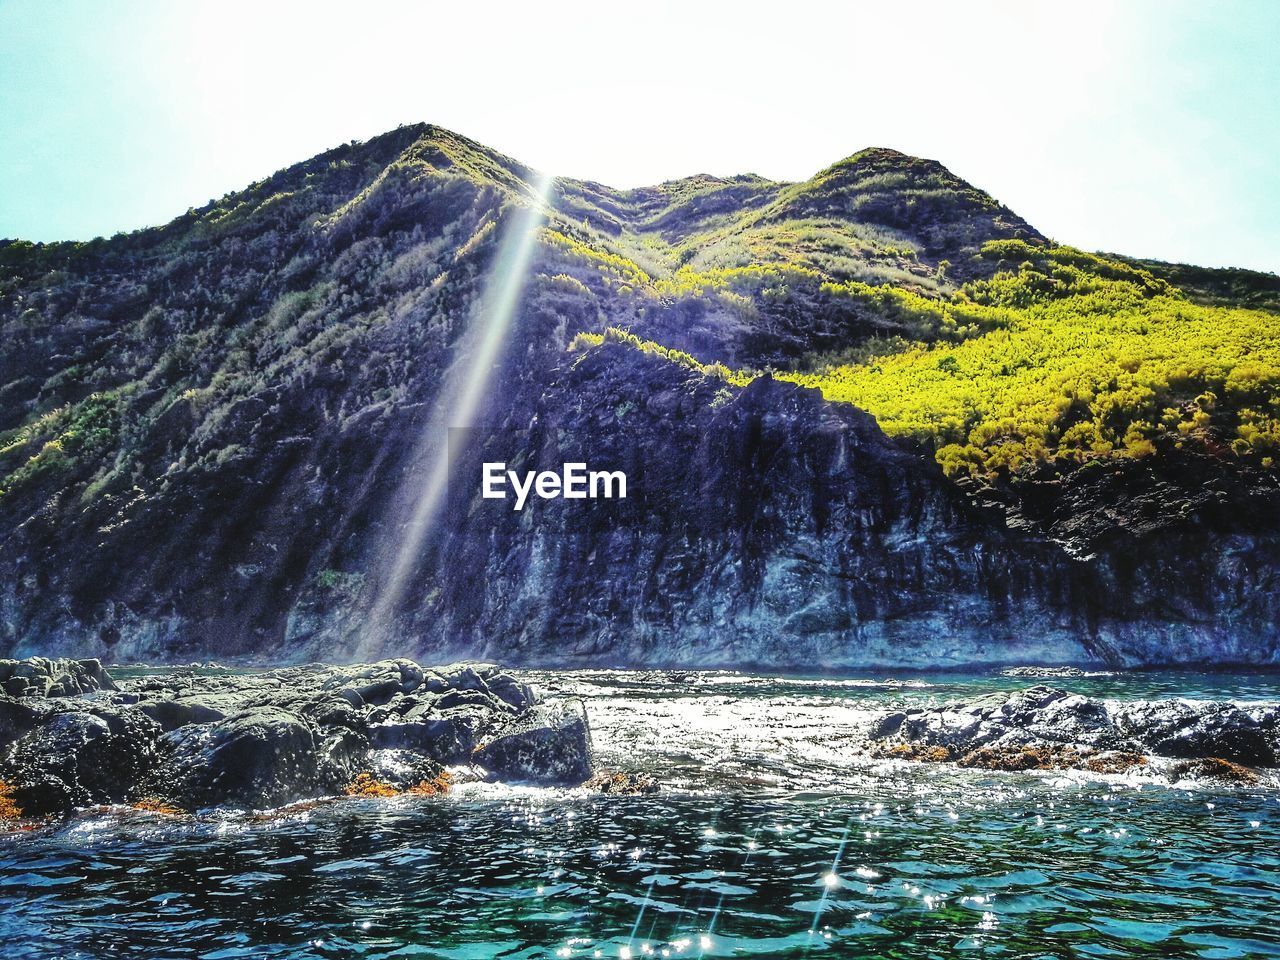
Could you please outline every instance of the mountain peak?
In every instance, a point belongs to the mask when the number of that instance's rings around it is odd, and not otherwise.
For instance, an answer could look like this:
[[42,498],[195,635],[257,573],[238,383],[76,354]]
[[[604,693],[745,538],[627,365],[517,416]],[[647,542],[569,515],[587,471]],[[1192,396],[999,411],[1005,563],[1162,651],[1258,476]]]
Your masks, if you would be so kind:
[[887,147],[867,147],[835,163],[784,193],[769,211],[769,219],[832,219],[867,224],[892,230],[919,243],[924,254],[931,260],[969,260],[983,242],[996,239],[1044,239],[1038,231],[988,194],[959,177],[937,161],[910,155]]

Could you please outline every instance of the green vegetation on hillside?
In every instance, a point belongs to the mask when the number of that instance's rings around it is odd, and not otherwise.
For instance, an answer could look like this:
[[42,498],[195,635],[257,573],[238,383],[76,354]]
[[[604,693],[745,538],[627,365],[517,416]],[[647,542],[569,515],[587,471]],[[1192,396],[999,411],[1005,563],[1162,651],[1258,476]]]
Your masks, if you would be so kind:
[[1140,267],[1062,247],[1041,247],[1010,239],[986,244],[983,255],[999,261],[1001,270],[989,279],[969,283],[937,310],[953,311],[987,332],[952,343],[916,344],[903,351],[857,364],[828,364],[810,373],[786,373],[785,378],[820,389],[829,399],[850,402],[871,412],[889,434],[915,438],[932,446],[948,473],[989,473],[1044,459],[1081,460],[1098,455],[1147,456],[1163,444],[1198,442],[1229,455],[1254,458],[1270,467],[1280,445],[1280,319],[1274,313],[1200,305]]
[[570,352],[581,352],[608,342],[620,343],[649,355],[684,366],[704,376],[713,377],[744,387],[752,379],[752,375],[733,371],[722,363],[704,364],[686,352],[667,348],[655,342],[644,340],[626,331],[610,326],[602,334],[580,333],[571,341],[568,348]]
[[[796,317],[816,331],[838,340],[841,324],[856,316],[883,338],[906,338],[910,341],[957,341],[1009,322],[1012,314],[998,307],[980,307],[964,299],[946,300],[916,292],[918,283],[902,287],[848,279],[781,256],[734,266],[698,269],[687,265],[654,276],[633,259],[598,243],[593,244],[551,229],[543,231],[545,243],[564,266],[586,279],[588,285],[633,300],[631,307],[641,313],[648,307],[650,311],[693,306],[724,318],[728,322],[770,332]],[[858,343],[853,349],[877,352],[874,344]],[[615,308],[612,319],[617,323],[624,319]]]
[[49,473],[65,473],[112,448],[117,441],[127,390],[116,390],[105,393],[95,393],[77,404],[60,407],[21,427],[0,434],[0,463],[5,462],[9,454],[27,452],[14,470],[0,477],[0,498],[10,488],[21,485]]
[[[1270,275],[1141,262],[1051,246],[1020,218],[937,163],[871,148],[796,184],[703,175],[629,191],[558,179],[521,313],[511,330],[513,356],[556,355],[576,334],[579,347],[607,337],[739,384],[763,368],[869,410],[890,434],[915,438],[932,448],[949,472],[988,473],[1038,460],[1148,455],[1165,444],[1192,443],[1269,465],[1280,443],[1276,325],[1280,280]],[[474,317],[507,214],[527,200],[530,169],[450,131],[422,125],[335,149],[183,215],[168,225],[106,240],[46,245],[0,240],[0,506],[30,509],[62,490],[61,504],[135,504],[136,496],[243,473],[243,462],[283,450],[274,440],[362,431],[428,399]]]
[[0,508],[30,508],[60,490],[72,493],[56,501],[64,509],[133,509],[140,496],[161,496],[170,487],[215,476],[235,478],[272,448],[272,429],[339,430],[353,417],[367,424],[409,394],[411,380],[441,368],[458,321],[469,314],[509,194],[474,182],[491,169],[518,186],[523,167],[505,170],[501,156],[438,128],[403,128],[368,143],[341,147],[190,212],[166,226],[83,243],[0,242]]

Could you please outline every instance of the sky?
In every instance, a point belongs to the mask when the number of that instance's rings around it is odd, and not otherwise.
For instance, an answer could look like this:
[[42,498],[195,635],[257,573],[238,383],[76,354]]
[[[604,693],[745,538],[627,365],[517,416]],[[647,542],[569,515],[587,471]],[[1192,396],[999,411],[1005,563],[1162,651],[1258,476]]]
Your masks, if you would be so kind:
[[630,187],[698,173],[802,179],[866,146],[886,146],[935,159],[995,196],[1055,240],[1085,248],[1177,261],[1280,270],[1280,4],[1269,0],[1160,0],[807,2],[541,3],[311,2],[120,0],[0,0],[0,235],[35,240],[84,239],[157,224],[333,146],[421,120],[453,129],[550,173]]

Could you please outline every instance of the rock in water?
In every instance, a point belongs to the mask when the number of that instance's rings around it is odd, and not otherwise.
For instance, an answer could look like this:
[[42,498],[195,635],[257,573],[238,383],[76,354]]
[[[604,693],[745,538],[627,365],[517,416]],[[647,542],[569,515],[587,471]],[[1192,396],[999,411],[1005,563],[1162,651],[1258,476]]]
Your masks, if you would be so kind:
[[463,663],[431,671],[402,659],[340,667],[292,668],[259,673],[204,676],[185,671],[129,679],[118,688],[96,662],[34,660],[4,665],[13,688],[24,691],[19,697],[0,694],[0,778],[13,787],[19,808],[30,814],[65,812],[79,806],[153,799],[190,810],[226,805],[260,810],[299,800],[344,793],[362,774],[402,789],[441,780],[444,764],[482,763],[491,775],[537,783],[581,783],[591,775],[590,735],[581,703],[556,708],[541,703],[528,685],[493,664]]
[[1262,723],[1232,703],[1167,700],[1125,704],[1113,713],[1113,720],[1119,730],[1130,736],[1153,754],[1184,759],[1213,757],[1249,766],[1274,766],[1277,758],[1275,746],[1276,725],[1274,715],[1270,719],[1269,730],[1265,717]]
[[98,690],[116,690],[115,685],[98,659],[51,659],[36,657],[24,660],[0,660],[0,687],[8,696],[19,697],[32,696],[65,697],[76,696]]
[[1096,769],[1101,755],[1154,756],[1187,760],[1213,758],[1247,766],[1273,767],[1280,756],[1280,710],[1271,706],[1250,712],[1230,702],[1181,700],[1139,701],[1119,705],[1044,686],[1036,686],[1019,691],[997,693],[932,709],[887,713],[872,722],[868,732],[877,753],[911,759],[955,760],[964,765],[1008,770],[1076,766]]
[[1026,677],[1037,678],[1076,678],[1085,676],[1085,671],[1078,667],[1066,666],[1020,666],[1002,669],[1001,676],[1020,678]]
[[577,700],[554,706],[535,705],[507,729],[483,743],[473,754],[475,761],[501,778],[542,784],[578,785],[592,777],[590,732],[584,705]]
[[157,761],[160,726],[135,710],[104,707],[83,710],[70,709],[47,712],[40,716],[36,726],[13,743],[0,762],[0,778],[14,788],[14,799],[24,814],[41,815],[96,804],[120,803],[130,798],[136,784],[151,772]]
[[316,733],[310,724],[295,714],[267,707],[245,712],[221,722],[184,726],[164,736],[169,754],[159,772],[157,792],[188,809],[228,805],[257,809],[276,806],[318,793],[322,785]]

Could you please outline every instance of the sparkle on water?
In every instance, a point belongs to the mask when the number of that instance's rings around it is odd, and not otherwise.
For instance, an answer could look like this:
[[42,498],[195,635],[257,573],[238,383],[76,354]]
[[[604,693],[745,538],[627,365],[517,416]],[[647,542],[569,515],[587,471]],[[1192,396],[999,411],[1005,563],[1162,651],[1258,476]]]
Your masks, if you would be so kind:
[[[926,704],[1034,682],[999,678],[796,680],[698,672],[675,684],[656,674],[602,672],[530,675],[546,692],[586,696],[603,765],[647,770],[661,779],[665,791],[642,798],[474,784],[442,799],[351,800],[267,817],[228,814],[196,820],[145,814],[86,814],[62,825],[0,838],[0,944],[14,957],[316,958],[873,957],[1259,957],[1280,955],[1280,794],[1270,785],[1238,789],[1078,774],[1004,775],[857,757],[847,730],[878,707]],[[1071,689],[1107,697],[1205,696],[1274,701],[1280,693],[1274,677],[1151,674],[1055,681]]]

